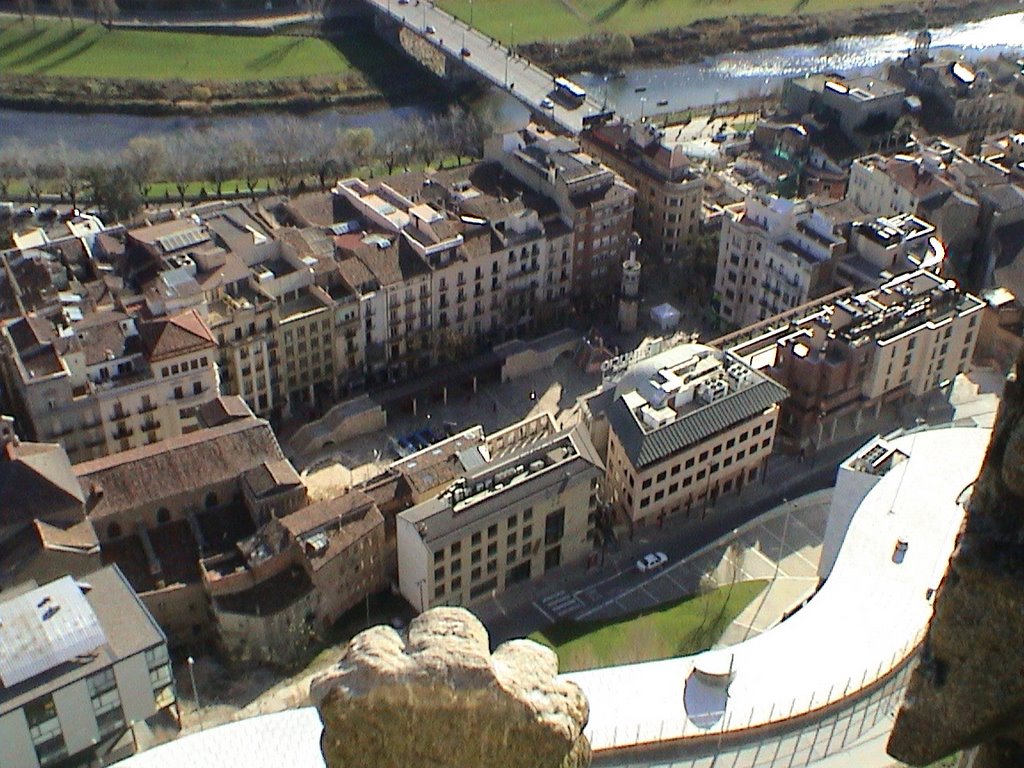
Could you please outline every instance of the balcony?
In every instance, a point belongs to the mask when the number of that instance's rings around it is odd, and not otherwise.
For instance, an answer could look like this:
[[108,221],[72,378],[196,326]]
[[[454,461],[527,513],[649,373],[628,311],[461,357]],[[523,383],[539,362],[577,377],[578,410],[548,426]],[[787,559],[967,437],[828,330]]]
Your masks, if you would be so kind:
[[141,429],[146,432],[158,430],[161,426],[161,421],[154,419],[149,419],[142,424]]
[[134,430],[128,427],[121,425],[114,431],[112,435],[114,439],[118,440],[130,438],[134,434]]

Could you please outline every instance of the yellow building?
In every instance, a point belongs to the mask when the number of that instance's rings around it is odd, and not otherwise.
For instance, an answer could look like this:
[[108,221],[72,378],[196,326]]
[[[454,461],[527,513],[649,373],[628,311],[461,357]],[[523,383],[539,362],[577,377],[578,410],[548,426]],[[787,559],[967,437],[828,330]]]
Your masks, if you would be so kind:
[[757,473],[772,450],[781,402],[788,396],[785,388],[726,353],[701,344],[682,344],[634,363],[611,390],[607,410],[607,491],[614,507],[637,526],[661,521],[680,512],[687,517],[706,513],[707,507],[721,494],[737,491],[757,477]]
[[448,490],[397,515],[397,536],[400,590],[407,600],[421,611],[438,604],[462,605],[503,592],[509,585],[537,577],[565,563],[577,562],[591,552],[597,505],[597,488],[603,466],[582,426],[557,432],[552,429],[534,440],[523,442],[514,425],[505,431],[513,438],[503,450],[502,432],[490,437],[485,444],[465,450],[459,457],[464,466],[464,475]]

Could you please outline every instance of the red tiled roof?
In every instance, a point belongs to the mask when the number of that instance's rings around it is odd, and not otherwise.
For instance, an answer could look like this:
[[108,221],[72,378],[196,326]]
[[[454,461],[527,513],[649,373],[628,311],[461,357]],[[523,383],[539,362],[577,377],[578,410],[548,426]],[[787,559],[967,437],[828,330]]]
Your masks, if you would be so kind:
[[151,362],[178,356],[190,352],[218,346],[214,337],[196,310],[192,309],[174,317],[160,319],[143,324],[140,330],[149,353],[149,358]]

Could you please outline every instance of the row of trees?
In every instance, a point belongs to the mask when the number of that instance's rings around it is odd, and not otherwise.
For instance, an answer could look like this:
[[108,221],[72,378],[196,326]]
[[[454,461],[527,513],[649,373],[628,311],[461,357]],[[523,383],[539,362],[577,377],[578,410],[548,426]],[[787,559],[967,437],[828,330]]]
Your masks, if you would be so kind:
[[[105,22],[109,24],[119,14],[119,8],[116,0],[85,0],[85,7],[92,15],[95,23]],[[75,0],[51,0],[50,4],[54,13],[61,19],[67,17],[74,28],[75,12]],[[24,20],[26,15],[30,17],[34,25],[37,15],[37,5],[36,0],[16,0],[15,4],[21,20]]]
[[188,130],[135,137],[121,152],[79,150],[63,142],[51,147],[31,148],[16,140],[0,147],[0,198],[6,198],[21,185],[39,205],[45,194],[56,194],[76,207],[84,199],[98,206],[112,219],[127,220],[141,208],[157,183],[163,182],[173,188],[180,203],[184,204],[190,188],[200,181],[204,195],[218,196],[228,192],[246,192],[253,196],[261,183],[269,183],[276,191],[284,194],[312,187],[327,188],[339,178],[378,165],[390,172],[415,164],[432,165],[446,156],[461,160],[482,155],[483,142],[493,129],[493,119],[457,107],[444,114],[425,117],[413,115],[378,136],[369,128],[329,130],[317,124],[290,116],[271,117],[262,128],[213,128],[203,131]]

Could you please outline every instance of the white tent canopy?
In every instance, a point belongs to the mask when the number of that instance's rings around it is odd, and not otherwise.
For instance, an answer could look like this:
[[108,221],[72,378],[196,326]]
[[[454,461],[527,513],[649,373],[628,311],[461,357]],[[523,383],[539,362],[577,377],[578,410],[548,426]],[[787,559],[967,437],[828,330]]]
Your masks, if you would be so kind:
[[668,303],[664,303],[651,309],[651,318],[658,326],[661,330],[666,331],[673,330],[678,326],[680,318],[680,312],[675,307]]

